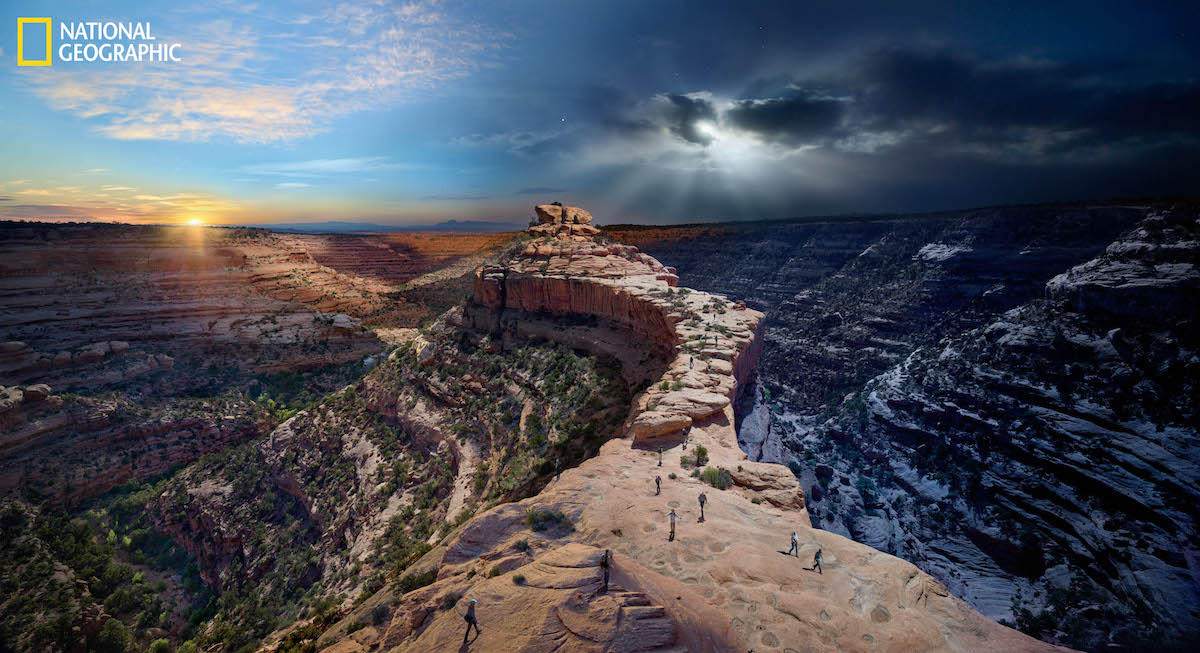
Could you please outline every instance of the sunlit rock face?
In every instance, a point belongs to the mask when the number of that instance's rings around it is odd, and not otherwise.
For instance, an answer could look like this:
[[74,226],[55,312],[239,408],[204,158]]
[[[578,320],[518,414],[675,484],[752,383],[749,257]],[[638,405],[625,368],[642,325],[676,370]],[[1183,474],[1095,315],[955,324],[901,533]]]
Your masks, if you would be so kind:
[[762,458],[796,461],[814,523],[914,562],[990,617],[1016,621],[1029,631],[1078,647],[1172,645],[1196,638],[1195,517],[1197,415],[1191,398],[1197,385],[1197,213],[1189,206],[1135,207],[1054,205],[858,221],[637,230],[624,234],[644,249],[679,266],[682,281],[708,289],[737,292],[769,315],[756,392],[746,393],[742,434]]
[[[810,525],[803,492],[787,467],[748,460],[738,445],[732,403],[752,376],[761,347],[763,314],[720,296],[675,287],[674,272],[634,248],[596,241],[575,232],[560,238],[539,235],[536,227],[497,264],[479,271],[474,301],[446,321],[485,332],[492,344],[530,329],[525,324],[557,319],[564,334],[583,318],[597,320],[596,329],[623,332],[625,353],[654,352],[654,358],[615,355],[623,361],[656,360],[652,382],[634,398],[622,437],[608,441],[593,458],[564,471],[534,497],[489,509],[459,526],[407,573],[436,575],[432,585],[401,595],[391,588],[374,595],[323,636],[317,647],[333,645],[342,651],[408,651],[455,650],[463,640],[463,603],[475,599],[481,631],[472,648],[500,651],[515,646],[563,651],[732,650],[804,650],[835,646],[856,650],[1050,650],[1048,646],[984,618],[912,564]],[[691,474],[683,458],[705,448],[716,487]],[[611,551],[612,585],[603,593],[599,561],[604,550]],[[801,558],[785,555],[791,532],[798,532]],[[823,574],[807,569],[817,548],[823,550]],[[678,513],[677,536],[668,538],[667,512]],[[549,527],[531,528],[534,517],[554,516]],[[382,610],[385,616],[366,628],[357,623]],[[703,491],[709,499],[701,521],[696,500]],[[562,337],[552,329],[537,332],[549,338]]]

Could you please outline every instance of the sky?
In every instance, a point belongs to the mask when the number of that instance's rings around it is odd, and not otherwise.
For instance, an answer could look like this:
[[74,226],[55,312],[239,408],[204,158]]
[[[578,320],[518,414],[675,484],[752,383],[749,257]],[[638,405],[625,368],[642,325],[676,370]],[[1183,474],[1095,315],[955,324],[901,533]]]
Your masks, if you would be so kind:
[[[1196,193],[1200,156],[1200,3],[890,2],[521,1],[453,2],[120,2],[0,0],[0,218],[256,224],[338,220],[404,225],[450,220],[525,221],[534,204],[558,201],[587,208],[603,223],[665,223],[936,210],[1010,203]],[[159,43],[179,43],[179,61],[55,62],[49,66],[17,66],[17,17],[51,17],[53,46],[87,41],[61,37],[60,22],[105,21],[147,23]],[[44,47],[44,27],[25,25],[25,54]]]

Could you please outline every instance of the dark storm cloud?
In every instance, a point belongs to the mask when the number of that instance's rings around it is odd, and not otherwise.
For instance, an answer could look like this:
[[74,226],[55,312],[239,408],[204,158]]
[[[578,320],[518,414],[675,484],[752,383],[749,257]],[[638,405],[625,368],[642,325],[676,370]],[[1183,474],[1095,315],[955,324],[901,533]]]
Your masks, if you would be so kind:
[[667,94],[662,97],[666,100],[666,107],[663,113],[663,117],[666,122],[665,126],[670,133],[688,142],[705,146],[712,143],[713,137],[698,128],[698,124],[704,121],[716,122],[717,118],[716,110],[711,102],[703,98],[674,94]]
[[1120,144],[1131,139],[1143,144],[1175,136],[1194,138],[1200,126],[1200,89],[1194,81],[1131,81],[1112,76],[1113,70],[1097,64],[1026,60],[991,63],[954,50],[889,47],[873,52],[852,65],[843,81],[854,95],[856,127],[860,130],[896,130],[937,128],[938,140],[947,146],[977,144],[998,148],[1035,139],[1047,140],[1043,152],[1063,154],[1078,148]]
[[758,134],[767,140],[788,143],[803,143],[829,135],[839,124],[843,110],[843,102],[830,97],[798,92],[789,97],[736,100],[724,115],[724,123],[740,129]]
[[[929,154],[966,154],[983,159],[1023,157],[1024,164],[1039,165],[1054,157],[1087,156],[1122,156],[1151,147],[1183,144],[1200,149],[1200,84],[1193,80],[1146,80],[1135,65],[1106,62],[1059,62],[1041,59],[985,60],[957,49],[888,46],[863,54],[816,78],[780,75],[752,80],[720,113],[721,125],[757,135],[761,140],[783,146],[816,145],[834,149],[869,152],[881,157],[904,146],[919,145]],[[700,118],[681,108],[671,132],[691,142],[709,145],[712,139],[694,129]],[[679,98],[695,103],[691,96],[665,96],[677,103]],[[714,104],[704,101],[703,108],[712,109]]]

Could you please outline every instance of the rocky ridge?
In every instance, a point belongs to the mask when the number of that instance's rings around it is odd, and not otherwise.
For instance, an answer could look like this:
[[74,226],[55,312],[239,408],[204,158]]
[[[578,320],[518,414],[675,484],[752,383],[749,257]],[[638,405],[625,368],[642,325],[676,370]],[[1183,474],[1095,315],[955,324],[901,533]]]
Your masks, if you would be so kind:
[[[753,389],[743,398],[739,436],[754,458],[792,463],[807,491],[813,523],[915,562],[985,614],[1041,636],[1077,647],[1179,645],[1196,616],[1195,574],[1188,575],[1196,519],[1174,506],[1187,505],[1177,487],[1190,485],[1196,469],[1183,444],[1196,433],[1196,417],[1178,403],[1194,392],[1195,256],[1194,205],[1171,202],[1142,207],[1101,203],[1002,207],[929,215],[612,231],[677,264],[685,281],[706,289],[740,292],[753,307],[767,307],[766,349]],[[1173,515],[1160,524],[1143,523],[1153,515]]]
[[[966,650],[1036,650],[1051,647],[984,618],[915,566],[832,533],[810,528],[802,490],[787,467],[749,461],[738,447],[733,404],[753,370],[761,340],[762,314],[708,293],[675,288],[675,273],[632,247],[599,242],[572,226],[586,211],[541,206],[531,236],[500,265],[479,271],[474,302],[460,317],[462,324],[503,336],[524,316],[594,317],[619,323],[637,334],[630,346],[669,351],[659,376],[636,396],[621,438],[610,441],[592,459],[564,472],[535,497],[490,509],[455,529],[409,573],[436,573],[436,582],[407,594],[390,587],[368,600],[318,642],[345,652],[372,650],[449,650],[458,647],[464,622],[448,605],[476,598],[482,632],[471,646],[481,649],[562,650],[800,650],[831,645],[849,649]],[[687,475],[700,446],[707,450],[708,464],[727,473],[732,486],[725,492]],[[784,551],[790,531],[799,531],[803,556],[822,548],[827,574],[816,574]],[[614,588],[600,592],[597,559],[604,548],[613,551]],[[681,517],[678,537],[668,542],[665,514],[674,508]],[[710,498],[703,520],[696,520],[695,497],[706,489]],[[655,477],[664,475],[661,496],[654,492]],[[382,605],[382,619],[367,617]]]

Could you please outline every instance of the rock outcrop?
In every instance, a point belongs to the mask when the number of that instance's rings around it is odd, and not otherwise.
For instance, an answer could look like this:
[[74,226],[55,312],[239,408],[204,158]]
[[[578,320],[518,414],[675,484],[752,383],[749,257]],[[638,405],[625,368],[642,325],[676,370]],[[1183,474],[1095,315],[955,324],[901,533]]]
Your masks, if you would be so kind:
[[[761,339],[762,314],[706,293],[675,288],[675,273],[631,247],[594,242],[579,232],[553,231],[564,238],[545,236],[524,243],[502,264],[479,271],[474,302],[460,319],[470,327],[506,331],[522,316],[593,317],[619,323],[632,333],[628,349],[669,352],[658,378],[634,399],[622,438],[609,441],[596,456],[560,475],[535,497],[490,509],[457,528],[408,573],[437,573],[435,583],[397,598],[391,588],[366,601],[318,642],[348,653],[369,650],[454,650],[462,639],[463,617],[444,606],[475,597],[483,642],[503,648],[515,642],[564,651],[698,650],[806,650],[833,646],[855,650],[1042,650],[1049,646],[984,618],[915,566],[832,533],[811,528],[797,479],[783,466],[749,462],[737,445],[732,402],[753,370]],[[732,484],[723,491],[688,473],[702,447],[716,478],[723,469]],[[615,590],[602,594],[595,561],[601,550],[612,550]],[[569,207],[539,207],[540,224],[566,225],[561,216],[581,216]],[[786,555],[790,532],[799,531],[802,559]],[[349,628],[379,609],[387,615],[369,629]],[[806,568],[818,548],[824,552],[824,574]],[[645,602],[645,628],[626,608]],[[698,519],[696,497],[705,491],[709,498],[703,519]],[[668,538],[668,511],[679,516],[676,535]],[[636,602],[624,604],[632,588]]]
[[1194,516],[1170,506],[1188,506],[1198,464],[1190,453],[1199,421],[1186,398],[1195,393],[1196,312],[1196,209],[1174,202],[1144,207],[1107,204],[1016,206],[928,215],[842,220],[605,230],[677,266],[685,283],[707,290],[735,293],[772,316],[753,394],[748,392],[739,434],[757,459],[792,461],[800,472],[814,524],[914,562],[987,616],[1078,648],[1175,646],[1195,638]]

